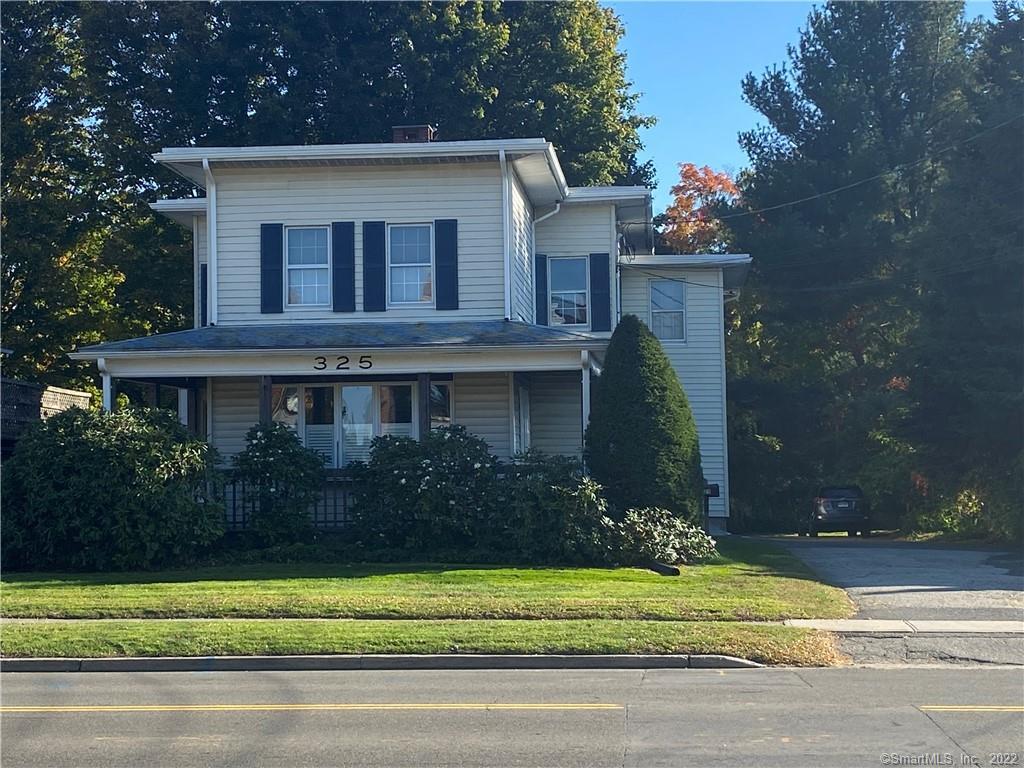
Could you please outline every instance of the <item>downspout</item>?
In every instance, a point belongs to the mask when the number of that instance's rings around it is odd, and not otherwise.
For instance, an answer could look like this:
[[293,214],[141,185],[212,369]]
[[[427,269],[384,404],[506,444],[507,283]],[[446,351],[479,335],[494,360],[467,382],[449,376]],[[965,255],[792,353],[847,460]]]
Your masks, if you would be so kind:
[[215,327],[218,320],[218,279],[217,256],[217,197],[216,182],[208,159],[204,158],[202,162],[206,181],[207,203],[207,251],[208,273],[208,324]]
[[502,194],[502,227],[504,270],[504,316],[506,320],[511,320],[511,273],[510,236],[509,193],[509,180],[505,149],[499,149],[499,161],[501,172]]

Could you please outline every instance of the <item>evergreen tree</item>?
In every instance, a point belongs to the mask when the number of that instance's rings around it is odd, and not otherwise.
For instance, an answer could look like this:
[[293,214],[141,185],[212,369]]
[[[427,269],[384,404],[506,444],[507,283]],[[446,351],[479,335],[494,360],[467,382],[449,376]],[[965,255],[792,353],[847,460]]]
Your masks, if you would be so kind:
[[619,514],[630,508],[661,507],[691,522],[699,521],[703,512],[703,480],[697,431],[685,392],[660,343],[643,322],[634,315],[626,315],[621,319],[610,340],[601,376],[596,379],[593,391],[590,421],[585,436],[587,464],[595,479],[605,487],[607,498]]

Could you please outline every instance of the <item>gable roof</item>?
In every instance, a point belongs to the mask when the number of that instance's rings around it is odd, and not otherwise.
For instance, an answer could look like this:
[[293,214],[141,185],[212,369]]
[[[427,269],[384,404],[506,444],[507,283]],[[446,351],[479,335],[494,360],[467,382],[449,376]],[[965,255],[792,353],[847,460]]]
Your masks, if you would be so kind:
[[502,152],[515,167],[531,200],[536,204],[542,205],[564,200],[569,189],[552,143],[543,138],[460,141],[224,147],[184,147],[166,148],[154,154],[153,158],[199,186],[205,188],[204,160],[213,169],[231,167],[327,166],[482,162],[496,159]]

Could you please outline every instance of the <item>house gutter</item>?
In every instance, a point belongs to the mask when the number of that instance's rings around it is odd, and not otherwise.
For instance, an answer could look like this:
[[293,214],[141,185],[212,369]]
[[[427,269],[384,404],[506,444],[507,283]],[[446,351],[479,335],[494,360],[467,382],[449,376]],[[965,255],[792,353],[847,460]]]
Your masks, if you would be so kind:
[[511,282],[510,225],[509,204],[510,197],[508,169],[505,150],[500,148],[498,155],[501,172],[502,194],[502,225],[504,272],[504,319],[511,320]]
[[208,158],[203,158],[202,162],[206,184],[207,208],[207,224],[208,294],[208,324],[215,326],[218,320],[218,277],[217,244],[217,192],[216,183]]

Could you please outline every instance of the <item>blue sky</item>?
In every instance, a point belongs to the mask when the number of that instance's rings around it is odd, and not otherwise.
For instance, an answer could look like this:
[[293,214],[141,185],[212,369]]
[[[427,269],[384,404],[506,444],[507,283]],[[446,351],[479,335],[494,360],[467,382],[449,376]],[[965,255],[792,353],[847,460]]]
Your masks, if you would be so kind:
[[[796,42],[814,2],[655,2],[630,0],[608,3],[624,22],[626,33],[620,47],[627,53],[628,73],[636,91],[642,92],[638,111],[658,117],[658,125],[641,133],[645,148],[640,159],[654,159],[658,183],[654,199],[655,213],[665,209],[670,199],[670,189],[678,177],[677,163],[691,162],[734,173],[746,165],[746,158],[737,141],[737,134],[758,124],[759,115],[742,101],[740,82],[747,72],[762,73],[767,66],[786,61],[786,45]],[[991,3],[984,0],[967,3],[967,16],[991,15]]]

